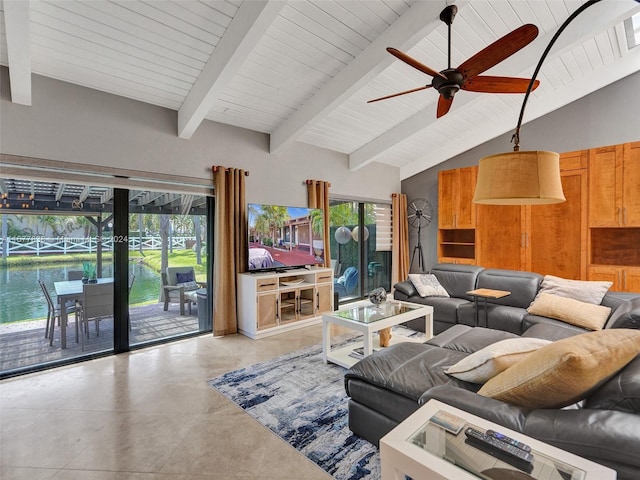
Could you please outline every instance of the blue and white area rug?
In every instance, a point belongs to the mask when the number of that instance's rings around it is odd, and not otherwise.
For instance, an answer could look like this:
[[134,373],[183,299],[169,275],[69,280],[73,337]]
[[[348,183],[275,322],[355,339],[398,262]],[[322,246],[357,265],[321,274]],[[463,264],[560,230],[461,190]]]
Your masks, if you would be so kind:
[[381,477],[378,449],[366,441],[352,434],[348,427],[348,400],[344,387],[344,368],[331,364],[323,364],[320,346],[316,345],[258,364],[225,374],[209,381],[210,385],[244,409],[250,415],[282,438],[338,480],[376,480]]

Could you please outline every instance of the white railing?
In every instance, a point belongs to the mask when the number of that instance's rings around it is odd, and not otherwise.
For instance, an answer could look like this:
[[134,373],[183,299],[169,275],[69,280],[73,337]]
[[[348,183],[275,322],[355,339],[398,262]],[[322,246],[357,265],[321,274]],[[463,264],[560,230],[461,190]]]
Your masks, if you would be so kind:
[[[0,238],[0,255],[30,255],[80,253],[93,253],[97,251],[99,238],[95,237],[56,237],[26,236],[24,237],[12,237]],[[160,236],[146,237],[136,237],[128,237],[129,250],[143,250],[159,250],[161,246],[161,240]],[[195,237],[170,236],[171,248],[185,249],[187,245],[195,243]],[[113,247],[113,237],[102,237],[102,251],[111,251]]]

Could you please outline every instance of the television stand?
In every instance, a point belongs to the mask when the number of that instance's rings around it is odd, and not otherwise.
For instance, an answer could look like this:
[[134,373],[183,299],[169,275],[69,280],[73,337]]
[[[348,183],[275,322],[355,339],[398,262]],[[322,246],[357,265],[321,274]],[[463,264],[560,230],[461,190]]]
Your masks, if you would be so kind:
[[254,340],[321,322],[321,315],[333,309],[333,269],[314,267],[311,268],[280,269],[266,272],[242,273],[238,275],[238,331]]

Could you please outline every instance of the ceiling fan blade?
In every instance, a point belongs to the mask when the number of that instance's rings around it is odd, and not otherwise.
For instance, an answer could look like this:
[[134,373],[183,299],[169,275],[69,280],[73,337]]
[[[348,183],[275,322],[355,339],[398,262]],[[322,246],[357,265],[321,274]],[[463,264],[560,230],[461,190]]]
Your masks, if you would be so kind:
[[525,24],[499,39],[482,50],[461,64],[457,69],[462,74],[465,79],[469,79],[491,68],[518,51],[535,39],[538,34],[538,29],[535,25],[529,24]]
[[367,103],[371,103],[396,97],[399,96],[431,88],[431,85],[428,85],[424,86],[409,90],[382,97],[374,99],[367,101]]
[[446,79],[447,77],[416,60],[411,57],[405,53],[392,47],[388,47],[387,51],[396,57],[409,65],[430,76],[434,77],[438,76]]
[[442,95],[440,95],[439,98],[437,108],[437,118],[439,118],[445,115],[449,110],[450,109],[453,102],[453,97],[449,99],[447,99]]
[[[475,76],[463,83],[461,87],[462,90],[477,92],[496,93],[525,93],[531,79],[511,77],[491,76]],[[535,79],[532,90],[535,90],[539,85],[539,81]]]

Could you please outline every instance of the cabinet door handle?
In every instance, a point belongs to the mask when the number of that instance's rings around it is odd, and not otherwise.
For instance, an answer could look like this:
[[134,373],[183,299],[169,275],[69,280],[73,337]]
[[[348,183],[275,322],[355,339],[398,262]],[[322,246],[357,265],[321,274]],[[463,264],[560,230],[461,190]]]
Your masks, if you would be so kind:
[[619,225],[622,225],[622,212],[620,208],[618,207],[616,207],[616,213],[617,221]]
[[317,298],[316,311],[319,311],[320,309],[319,299],[320,297],[319,292],[317,292],[316,295]]
[[625,292],[627,288],[626,279],[626,271],[624,271],[622,272],[623,278],[623,290],[625,290]]
[[627,209],[625,206],[623,209],[623,225],[627,226]]
[[276,304],[276,319],[279,320],[280,320],[279,309],[279,300],[277,297],[275,302]]

